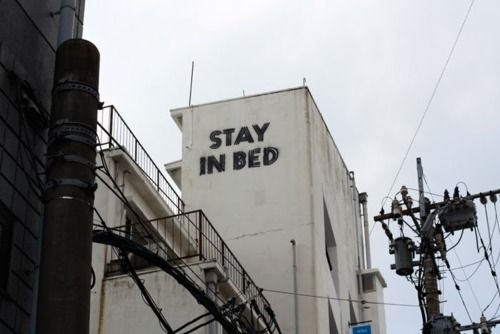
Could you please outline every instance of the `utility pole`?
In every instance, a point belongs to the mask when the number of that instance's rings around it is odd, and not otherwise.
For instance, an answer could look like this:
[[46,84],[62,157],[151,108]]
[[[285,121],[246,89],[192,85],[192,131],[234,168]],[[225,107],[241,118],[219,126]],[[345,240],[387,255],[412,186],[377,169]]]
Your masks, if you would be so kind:
[[420,156],[417,160],[417,169],[418,181],[420,218],[421,222],[426,222],[422,228],[423,232],[422,237],[422,243],[424,255],[423,265],[424,269],[424,287],[426,304],[427,316],[429,320],[440,314],[439,299],[439,292],[438,288],[435,262],[433,246],[434,242],[432,238],[433,232],[432,221],[426,221],[427,217],[426,201],[423,182],[424,175],[423,172],[423,168]]
[[[474,330],[474,334],[481,330],[481,334],[491,334],[490,327],[500,323],[500,321],[488,321],[482,315],[480,323],[461,327],[454,317],[441,314],[440,310],[438,285],[437,281],[441,277],[436,261],[436,252],[439,252],[440,259],[450,268],[446,255],[446,245],[443,231],[450,233],[476,228],[477,224],[476,210],[473,200],[479,198],[484,205],[487,201],[485,196],[490,196],[490,200],[495,204],[497,200],[496,195],[500,193],[500,189],[483,192],[472,195],[468,193],[464,196],[460,196],[458,187],[456,187],[453,196],[449,196],[448,191],[444,191],[444,201],[432,203],[425,197],[423,168],[421,159],[417,157],[418,190],[419,194],[418,207],[413,207],[413,201],[406,187],[402,186],[400,191],[393,200],[390,214],[381,209],[380,215],[374,217],[375,222],[380,222],[384,231],[390,242],[390,253],[395,255],[395,264],[390,266],[398,275],[409,277],[414,284],[418,292],[419,304],[421,308],[424,334],[456,334],[468,330]],[[395,238],[384,220],[397,220],[401,233],[401,237]],[[404,226],[408,226],[419,239],[416,246],[412,239],[404,235],[403,230]],[[414,224],[410,224],[404,220],[404,216],[409,216]],[[415,253],[420,254],[420,261],[413,261]],[[417,273],[413,275],[415,266],[419,267]],[[402,202],[396,198],[398,194],[402,196]],[[419,213],[419,219],[414,215]],[[407,207],[403,210],[402,204]],[[435,222],[438,217],[440,222]]]
[[70,39],[59,46],[56,56],[52,107],[47,155],[45,205],[40,273],[37,325],[37,334],[89,334],[89,329],[93,207],[95,186],[96,136],[97,110],[99,103],[98,87],[99,67],[99,53],[95,46],[87,41],[79,39]]

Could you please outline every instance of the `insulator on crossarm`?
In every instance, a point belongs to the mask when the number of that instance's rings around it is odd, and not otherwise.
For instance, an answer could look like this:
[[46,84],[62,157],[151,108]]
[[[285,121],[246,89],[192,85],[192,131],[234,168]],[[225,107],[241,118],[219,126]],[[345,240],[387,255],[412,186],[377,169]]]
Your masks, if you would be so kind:
[[449,193],[447,189],[445,189],[443,197],[445,202],[449,201],[450,199]]
[[395,219],[400,218],[402,215],[402,209],[400,205],[398,200],[396,199],[394,199],[392,203],[392,214],[393,214]]
[[487,199],[485,195],[484,194],[480,194],[480,200],[481,204],[485,205],[486,203],[487,205]]
[[400,190],[400,192],[403,197],[403,198],[407,196],[408,194],[408,190],[406,186],[404,185],[403,185]]
[[490,196],[490,200],[492,203],[496,203],[497,201],[497,195],[495,194],[491,194]]
[[407,196],[406,199],[406,203],[409,209],[410,208],[413,206],[413,200],[411,196]]

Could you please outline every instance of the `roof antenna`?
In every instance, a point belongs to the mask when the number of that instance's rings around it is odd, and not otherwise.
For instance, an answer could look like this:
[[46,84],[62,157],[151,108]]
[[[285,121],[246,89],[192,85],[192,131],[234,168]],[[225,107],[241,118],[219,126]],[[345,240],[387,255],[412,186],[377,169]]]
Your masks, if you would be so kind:
[[194,61],[192,61],[191,74],[190,86],[189,95],[189,104],[187,105],[191,106],[192,89],[193,83],[194,66]]
[[306,79],[307,78],[303,77],[303,87],[307,86],[306,85]]
[[243,91],[243,97],[247,96],[245,94],[245,90],[243,88],[242,93]]

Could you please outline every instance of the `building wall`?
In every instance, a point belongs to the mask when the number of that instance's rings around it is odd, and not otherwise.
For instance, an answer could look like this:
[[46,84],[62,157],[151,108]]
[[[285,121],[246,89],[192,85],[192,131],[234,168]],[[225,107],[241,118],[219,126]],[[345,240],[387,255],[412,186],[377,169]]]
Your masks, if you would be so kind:
[[[189,208],[202,208],[243,264],[255,277],[255,281],[263,288],[289,291],[293,290],[292,252],[291,239],[295,239],[297,249],[299,290],[305,293],[315,293],[313,274],[315,262],[312,243],[314,223],[312,219],[309,186],[311,182],[308,170],[306,114],[304,110],[304,95],[297,91],[204,105],[173,112],[182,113],[183,135],[182,184],[183,199]],[[237,151],[247,152],[253,148],[276,147],[279,151],[279,158],[271,165],[252,168],[247,166],[238,171],[233,169],[232,155]],[[293,298],[288,295],[267,293],[271,303],[277,314],[278,320],[284,333],[291,333],[294,327],[293,314]],[[301,316],[301,332],[316,333],[316,304],[313,299],[301,298],[299,307]],[[212,155],[220,158],[221,153],[226,155],[226,172],[200,175],[200,158]],[[252,136],[257,137],[252,125],[262,126],[268,121],[269,125],[261,142],[255,138],[253,143],[244,142],[234,145],[237,134],[243,126],[249,127]],[[233,143],[229,146],[224,143],[217,149],[211,149],[210,132],[220,130],[234,128]]]
[[[146,333],[161,333],[160,323],[153,312],[144,301],[140,291],[132,279],[125,275],[106,278],[102,283],[103,297],[100,303],[99,316],[90,333],[101,334],[123,334]],[[167,321],[174,329],[207,312],[203,306],[199,305],[191,295],[171,277],[161,271],[156,270],[150,271],[145,270],[138,272],[140,278],[156,302],[160,306]],[[194,332],[194,334],[205,334],[205,327]],[[196,265],[194,268],[201,276],[202,272]],[[205,321],[209,320],[208,316]]]
[[[199,247],[209,239],[200,240],[200,231],[193,225],[186,225],[185,215],[178,219],[171,217],[173,213],[157,191],[131,158],[120,149],[113,149],[102,152],[99,164],[104,167],[98,171],[99,186],[96,195],[95,205],[97,213],[94,220],[96,229],[102,228],[104,219],[105,225],[110,228],[123,227],[126,223],[126,216],[130,216],[130,207],[122,202],[116,194],[121,193],[136,213],[140,215],[143,222],[160,235],[170,247],[167,257],[174,266],[181,265],[183,271],[200,289],[212,282],[216,285],[216,301],[220,306],[233,298],[237,303],[247,302],[245,316],[249,315],[249,305],[244,292],[239,290],[233,279],[238,279],[224,271],[218,259],[207,256],[200,256]],[[113,333],[128,334],[143,332],[161,332],[160,325],[152,310],[146,305],[137,286],[132,278],[119,271],[110,272],[110,263],[114,263],[114,268],[119,268],[118,261],[119,257],[111,247],[94,243],[92,265],[95,275],[95,284],[91,291],[91,304],[90,333],[109,334]],[[174,329],[207,312],[186,289],[171,276],[155,267],[148,266],[135,269],[152,298],[161,309],[167,321]],[[156,249],[154,241],[150,240],[142,245],[151,249]],[[192,333],[207,333],[207,325]],[[198,321],[196,326],[211,319],[210,315]],[[186,251],[191,248],[187,245],[195,246],[189,256]],[[127,236],[134,235],[133,229],[129,228]],[[218,323],[213,325],[222,333],[222,329]],[[174,256],[181,257],[183,262],[176,261]],[[171,216],[166,219],[154,220],[166,216]],[[136,242],[141,242],[136,234]],[[210,297],[212,292],[206,291]],[[264,328],[262,322],[260,328]]]
[[[41,200],[43,177],[46,134],[46,121],[49,114],[58,27],[58,17],[50,15],[59,9],[60,0],[1,0],[0,6],[0,212],[0,248],[0,309],[0,333],[34,333],[35,329],[37,284],[40,242],[42,228],[43,206]],[[83,2],[78,2],[78,12],[83,20]]]
[[32,126],[33,115],[37,112],[25,106],[29,99],[21,99],[21,94],[30,94],[29,98],[43,113],[49,110],[55,51],[55,42],[57,35],[57,23],[46,14],[50,5],[57,6],[57,1],[40,2],[36,1],[11,1],[0,1],[0,72],[0,211],[4,212],[3,225],[12,225],[10,229],[2,229],[3,240],[6,244],[7,253],[0,252],[0,257],[6,259],[6,264],[0,271],[0,275],[7,273],[6,287],[0,298],[0,333],[27,333],[34,330],[37,266],[39,259],[39,247],[43,210],[41,199],[41,180],[38,174],[43,170],[42,157],[46,147],[43,142],[44,132],[40,127]]
[[[183,137],[182,175],[181,179],[183,199],[190,209],[202,208],[242,262],[255,276],[256,283],[265,289],[293,292],[292,239],[296,241],[298,285],[298,293],[359,300],[358,280],[361,227],[357,189],[307,88],[301,88],[173,110],[172,115],[181,128]],[[298,300],[300,333],[330,333],[328,300],[300,296]],[[293,295],[267,293],[284,333],[291,333],[295,330]],[[358,303],[330,301],[331,307],[339,333],[348,333],[348,323],[363,320]],[[337,288],[334,281],[326,255],[325,222],[328,218],[336,243]],[[263,147],[274,147],[279,150],[279,158],[272,164],[263,166]],[[234,169],[234,153],[238,151],[246,152],[247,165],[240,169]],[[257,156],[261,166],[249,168],[248,163],[249,150],[262,149]],[[225,157],[225,168],[221,172],[213,165],[211,174],[207,164],[211,156],[221,163],[221,154]],[[261,130],[264,123],[270,123],[261,141],[253,126],[257,125]],[[239,144],[235,140],[241,131],[245,132]],[[247,133],[242,127],[247,127],[253,142],[249,142]],[[226,142],[226,133],[232,133],[231,141]]]
[[[133,329],[140,324],[145,325],[144,319],[151,319],[152,312],[143,302],[138,290],[131,278],[126,277],[119,277],[108,280],[105,273],[107,264],[113,259],[117,258],[110,247],[94,243],[93,248],[92,265],[95,275],[95,285],[91,292],[90,333],[114,333],[125,327],[130,329],[122,333],[137,333]],[[116,184],[129,202],[134,203],[146,220],[150,219],[167,216],[172,214],[167,206],[159,197],[146,179],[140,177],[141,172],[127,156],[121,150],[107,151],[104,155],[109,174],[99,171],[99,175],[116,191],[111,179],[115,180]],[[95,207],[106,224],[110,228],[125,225],[127,207],[101,180],[95,194]],[[170,290],[161,288],[165,283],[167,287],[172,285],[170,277],[163,273],[164,282],[154,278],[152,287],[155,291],[166,290],[162,293]],[[156,318],[153,322],[142,328],[147,329],[157,328],[158,322]],[[94,222],[97,227],[102,223],[99,217],[95,216]],[[130,317],[130,310],[140,310],[134,317]],[[101,156],[99,156],[100,165],[103,165]],[[175,293],[172,299],[176,300]],[[161,274],[156,273],[155,277]],[[143,305],[140,309],[138,305]]]
[[[345,164],[320,113],[311,96],[307,90],[301,90],[305,97],[305,107],[308,111],[310,147],[310,168],[312,175],[312,202],[315,227],[315,258],[318,263],[316,270],[317,294],[331,296],[335,298],[361,300],[358,288],[358,273],[361,268],[360,258],[361,230],[360,210],[358,200],[358,194],[353,176]],[[356,322],[362,321],[359,303],[353,302],[330,300],[330,304],[339,333],[346,333],[351,319],[351,308],[353,309]],[[338,274],[330,272],[325,253],[325,210],[327,211],[328,218],[326,222],[330,224],[336,244]],[[318,300],[318,323],[322,326],[328,323],[327,307],[324,300]],[[328,327],[320,328],[320,333],[328,333]],[[339,279],[332,279],[332,275],[337,275]]]

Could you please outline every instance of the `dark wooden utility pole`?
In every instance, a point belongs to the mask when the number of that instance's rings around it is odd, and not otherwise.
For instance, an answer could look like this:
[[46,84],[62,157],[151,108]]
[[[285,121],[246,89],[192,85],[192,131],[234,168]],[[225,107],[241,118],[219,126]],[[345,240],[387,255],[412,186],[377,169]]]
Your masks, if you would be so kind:
[[99,103],[98,87],[99,67],[99,53],[96,47],[88,41],[77,39],[71,39],[60,45],[57,51],[51,117],[47,158],[45,202],[38,307],[37,334],[89,334],[92,233],[93,208],[95,185],[94,181],[95,175],[97,110]]
[[[423,263],[424,277],[424,288],[428,321],[440,314],[439,295],[436,270],[435,265],[433,244],[434,244],[432,229],[433,231],[432,222],[427,222],[426,226],[423,227],[422,240],[424,255]],[[423,181],[424,176],[421,158],[417,158],[417,169],[419,193],[419,202],[420,218],[422,223],[426,221],[427,215],[426,201],[425,197]]]

